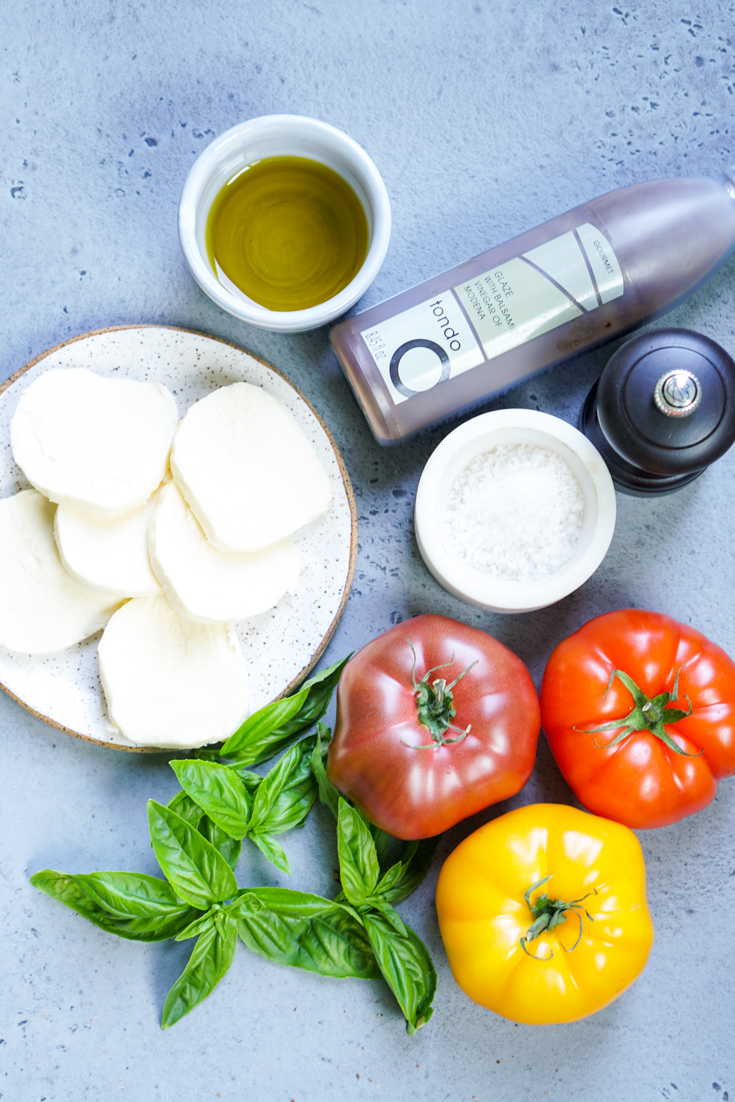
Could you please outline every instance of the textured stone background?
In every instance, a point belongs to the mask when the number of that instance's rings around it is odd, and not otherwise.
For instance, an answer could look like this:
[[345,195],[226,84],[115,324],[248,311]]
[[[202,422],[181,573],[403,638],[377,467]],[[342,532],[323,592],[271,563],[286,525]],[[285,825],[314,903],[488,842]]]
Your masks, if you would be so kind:
[[[733,539],[735,451],[675,497],[644,501],[618,495],[618,525],[611,551],[597,574],[578,592],[541,613],[505,618],[480,613],[445,594],[423,567],[412,534],[412,502],[422,467],[446,426],[390,452],[376,447],[329,351],[327,331],[281,337],[246,327],[213,306],[188,275],[176,237],[176,203],[189,166],[211,138],[244,118],[275,112],[311,114],[343,128],[367,148],[384,176],[393,205],[394,231],[386,263],[361,306],[373,304],[593,196],[629,183],[669,175],[712,175],[734,159],[735,41],[732,3],[651,0],[634,8],[595,3],[380,0],[118,2],[5,0],[0,48],[2,378],[65,338],[108,325],[161,321],[228,338],[275,364],[307,394],[337,439],[353,480],[360,515],[360,552],[353,593],[324,661],[335,660],[397,621],[430,609],[481,625],[522,655],[538,683],[551,647],[590,616],[624,605],[651,607],[693,624],[735,654]],[[456,828],[445,837],[428,881],[400,909],[429,945],[440,973],[434,1020],[413,1039],[404,1034],[399,1013],[383,984],[330,981],[265,963],[243,950],[213,997],[168,1033],[158,1029],[162,1003],[189,950],[184,944],[140,945],[111,938],[30,888],[27,877],[38,868],[157,870],[147,839],[145,799],[165,799],[177,788],[164,756],[125,755],[81,743],[43,725],[2,694],[0,897],[0,1097],[10,1102],[86,1100],[324,1102],[362,1098],[460,1102],[719,1101],[734,1095],[732,917],[735,906],[735,783],[725,782],[708,810],[674,827],[641,834],[657,937],[646,972],[626,995],[598,1015],[568,1027],[518,1027],[472,1005],[452,982],[439,937],[432,897],[439,862],[468,832],[499,811],[535,800],[573,800],[542,740],[534,776],[519,797]],[[588,354],[515,389],[494,405],[540,408],[572,421],[613,348]],[[735,352],[732,261],[708,286],[660,323],[696,328]],[[330,822],[316,811],[305,829],[285,836],[295,887],[330,893],[336,858]],[[279,882],[272,868],[251,855],[239,864],[241,884]]]

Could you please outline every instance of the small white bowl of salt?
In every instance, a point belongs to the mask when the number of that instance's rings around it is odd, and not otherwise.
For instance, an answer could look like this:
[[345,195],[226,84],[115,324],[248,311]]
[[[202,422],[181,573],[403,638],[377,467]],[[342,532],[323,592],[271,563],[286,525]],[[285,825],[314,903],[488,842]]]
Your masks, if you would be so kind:
[[488,611],[507,613],[530,611],[551,605],[580,587],[600,565],[610,545],[615,526],[616,504],[613,482],[600,453],[581,432],[563,420],[536,410],[512,409],[481,414],[452,431],[433,452],[419,481],[415,509],[415,533],[426,566],[445,589],[460,599]]

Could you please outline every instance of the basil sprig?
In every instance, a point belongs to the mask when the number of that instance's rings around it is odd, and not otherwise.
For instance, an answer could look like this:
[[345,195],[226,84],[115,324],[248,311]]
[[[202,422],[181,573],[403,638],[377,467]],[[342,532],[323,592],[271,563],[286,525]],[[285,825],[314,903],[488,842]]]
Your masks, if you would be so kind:
[[[398,860],[390,860],[398,841],[367,822],[332,786],[323,763],[331,733],[320,723],[344,661],[316,676],[292,697],[268,706],[247,721],[223,747],[219,763],[206,756],[170,762],[183,788],[166,806],[148,801],[149,825],[153,849],[165,879],[123,871],[72,875],[46,869],[31,876],[31,883],[111,934],[142,941],[196,938],[189,961],[164,1001],[162,1028],[171,1026],[208,996],[232,965],[238,937],[250,949],[270,961],[340,978],[385,979],[394,992],[411,1034],[431,1017],[436,975],[428,953],[416,934],[403,921],[393,907],[421,884],[437,840],[408,843]],[[243,840],[249,837],[280,870],[290,872],[286,855],[274,836],[302,824],[317,797],[335,814],[342,890],[333,901],[310,893],[271,887],[239,888],[234,872]],[[317,722],[317,734],[294,744],[264,777],[246,768],[271,757]]]
[[431,1004],[436,988],[436,974],[427,950],[416,934],[406,925],[392,906],[389,896],[396,899],[395,885],[406,877],[407,870],[418,852],[416,847],[406,863],[400,861],[388,868],[381,878],[377,850],[369,829],[359,812],[341,798],[338,805],[338,848],[340,863],[341,896],[354,906],[357,919],[364,928],[381,974],[392,990],[406,1018],[407,1031],[411,1034],[430,1019],[433,1012]]

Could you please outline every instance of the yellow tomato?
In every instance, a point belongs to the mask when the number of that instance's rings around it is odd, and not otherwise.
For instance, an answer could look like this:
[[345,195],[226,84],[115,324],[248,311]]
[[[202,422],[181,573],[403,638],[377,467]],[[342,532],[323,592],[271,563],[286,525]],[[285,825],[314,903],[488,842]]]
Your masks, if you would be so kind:
[[646,964],[653,940],[653,927],[645,893],[645,866],[639,841],[628,827],[563,805],[539,804],[526,806],[495,819],[466,838],[446,860],[439,877],[436,898],[440,929],[455,981],[472,1000],[509,1019],[528,1024],[557,1023],[580,1019],[606,1006],[632,984]]

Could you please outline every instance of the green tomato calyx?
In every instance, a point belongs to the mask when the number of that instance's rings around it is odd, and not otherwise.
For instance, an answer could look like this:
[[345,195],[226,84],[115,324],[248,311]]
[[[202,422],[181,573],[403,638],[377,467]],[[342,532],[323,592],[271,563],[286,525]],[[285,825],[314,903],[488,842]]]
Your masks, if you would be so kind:
[[[413,645],[410,640],[406,639],[413,655],[412,679],[413,689],[417,704],[418,721],[430,731],[433,741],[427,744],[415,745],[402,740],[403,744],[413,749],[433,749],[440,746],[454,744],[463,740],[471,729],[470,723],[464,730],[451,723],[456,714],[452,690],[477,662],[477,658],[452,681],[448,683],[445,678],[438,678],[430,683],[429,676],[437,671],[452,666],[455,661],[454,653],[450,662],[439,665],[428,670],[418,682],[416,678],[417,656]],[[449,729],[459,733],[453,737],[444,737]]]
[[666,730],[666,725],[672,725],[692,715],[693,710],[689,698],[685,696],[689,711],[668,707],[671,702],[679,700],[679,682],[681,668],[677,672],[673,692],[665,692],[649,699],[628,674],[621,670],[613,669],[604,696],[608,693],[616,676],[632,695],[634,702],[634,707],[626,717],[612,721],[596,727],[584,729],[574,728],[584,733],[592,733],[618,729],[619,733],[612,741],[604,745],[605,749],[613,747],[635,732],[649,732],[664,742],[669,749],[682,756],[700,756],[703,750],[696,754],[689,753],[677,745]]
[[591,921],[595,920],[582,905],[585,899],[597,894],[602,884],[579,899],[568,902],[550,898],[546,893],[539,895],[533,903],[530,898],[531,894],[551,879],[553,874],[549,874],[531,885],[524,894],[524,898],[534,919],[525,936],[518,940],[524,952],[535,959],[543,961],[551,960],[554,956],[553,949],[547,957],[539,957],[527,948],[527,943],[532,941],[546,931],[552,931],[566,920],[567,912],[574,912],[579,920],[579,932],[575,942],[569,950],[565,948],[565,952],[572,952],[581,940],[583,932],[583,915]]

